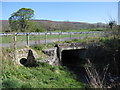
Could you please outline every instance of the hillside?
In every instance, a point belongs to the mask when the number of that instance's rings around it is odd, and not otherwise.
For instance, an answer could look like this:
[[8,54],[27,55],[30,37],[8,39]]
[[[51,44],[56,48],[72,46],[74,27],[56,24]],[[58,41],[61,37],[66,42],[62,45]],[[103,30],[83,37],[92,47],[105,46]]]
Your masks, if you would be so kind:
[[[85,29],[100,28],[106,27],[107,25],[103,23],[94,23],[94,24],[82,22],[76,22],[62,21],[58,21],[44,20],[32,20],[33,22],[37,22],[40,26],[44,28],[48,31],[61,30],[76,30]],[[2,30],[5,31],[9,31],[10,30],[9,25],[9,21],[7,20],[0,20],[0,24],[2,21]]]

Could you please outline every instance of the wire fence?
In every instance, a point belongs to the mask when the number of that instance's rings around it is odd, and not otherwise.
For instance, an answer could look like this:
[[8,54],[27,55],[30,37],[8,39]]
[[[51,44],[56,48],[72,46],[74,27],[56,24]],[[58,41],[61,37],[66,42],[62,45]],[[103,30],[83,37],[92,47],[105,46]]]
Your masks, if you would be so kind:
[[14,34],[12,33],[2,34],[2,42],[0,43],[5,44],[10,44],[12,45],[15,41],[17,45],[17,46],[22,45],[27,45],[27,46],[35,44],[45,44],[60,41],[58,42],[63,41],[75,39],[79,39],[91,37],[100,37],[104,35],[102,34],[106,32],[100,32],[96,31],[98,32],[53,32],[47,33],[49,32],[43,33],[36,32],[26,33],[14,33]]

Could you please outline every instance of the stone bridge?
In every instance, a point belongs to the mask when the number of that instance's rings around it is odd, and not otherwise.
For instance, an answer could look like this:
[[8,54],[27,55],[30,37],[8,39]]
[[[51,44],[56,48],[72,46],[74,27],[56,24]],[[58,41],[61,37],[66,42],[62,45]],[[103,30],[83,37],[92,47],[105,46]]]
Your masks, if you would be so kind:
[[46,60],[49,64],[54,65],[67,65],[76,64],[76,65],[80,63],[82,60],[86,58],[86,51],[88,47],[82,43],[71,43],[69,44],[58,44],[54,46],[56,47],[53,48],[44,50],[43,52],[49,56],[50,58]]

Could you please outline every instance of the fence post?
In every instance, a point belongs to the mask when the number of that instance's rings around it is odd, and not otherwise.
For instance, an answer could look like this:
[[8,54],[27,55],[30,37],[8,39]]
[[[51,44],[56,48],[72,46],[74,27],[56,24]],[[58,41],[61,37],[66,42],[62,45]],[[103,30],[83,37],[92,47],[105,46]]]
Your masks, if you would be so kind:
[[72,39],[71,32],[69,32],[70,36],[70,41]]
[[60,31],[58,34],[58,41],[60,41],[61,35]]
[[29,46],[29,35],[30,34],[26,33],[26,39],[28,48]]
[[47,44],[47,33],[45,33],[45,44]]
[[62,35],[62,32],[60,32],[60,42],[62,38],[61,39]]
[[86,32],[86,40],[88,37],[88,32]]
[[38,32],[38,44],[40,44],[40,32]]
[[79,32],[79,41],[81,36],[81,34],[83,33]]
[[17,53],[16,48],[17,50],[16,45],[16,37],[15,33],[13,38],[14,42],[14,64],[17,64],[17,59],[16,55]]

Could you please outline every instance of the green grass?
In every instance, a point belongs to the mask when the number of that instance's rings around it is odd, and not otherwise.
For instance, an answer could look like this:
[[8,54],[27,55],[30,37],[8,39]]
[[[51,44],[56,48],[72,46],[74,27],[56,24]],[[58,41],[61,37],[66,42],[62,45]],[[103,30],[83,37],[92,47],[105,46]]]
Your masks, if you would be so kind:
[[13,64],[8,64],[4,61],[3,61],[2,78],[2,88],[85,88],[87,85],[78,81],[77,82],[77,77],[65,67],[59,66],[52,66],[45,63],[40,63],[38,67],[34,67],[28,68],[30,67],[18,66],[18,67],[11,65]]
[[[61,32],[83,32],[96,31],[103,31],[107,29],[105,28],[96,28],[94,29],[86,29],[74,30],[65,30]],[[62,30],[54,30],[56,31],[51,31],[54,32],[60,32]]]
[[[3,51],[3,56],[4,56],[2,61],[2,75],[1,75],[3,87],[2,85],[1,88],[83,88],[87,87],[87,85],[78,81],[77,82],[77,77],[71,72],[66,68],[68,67],[58,66],[52,66],[45,63],[39,63],[39,67],[33,67],[29,68],[29,67],[18,66],[14,66],[11,61],[11,59],[7,56],[5,56],[13,50],[11,49],[7,49],[6,51],[7,53],[4,53]],[[87,38],[79,40],[78,39],[70,40],[72,41],[56,42],[57,43],[68,43],[81,42],[85,42],[85,43],[89,42],[89,43],[93,42],[93,43],[97,41],[100,43],[103,43],[110,46],[108,47],[111,47],[111,44],[114,42],[112,41],[110,42],[111,39],[107,37],[103,37],[101,38],[95,37],[97,38]],[[40,51],[45,48],[48,47],[53,47],[55,43],[54,44],[50,44],[38,46],[32,46],[33,49]],[[44,58],[39,58],[36,60],[41,60]],[[4,59],[6,57],[8,58]],[[118,43],[118,40],[117,41]]]
[[[83,32],[96,31],[103,31],[106,29],[102,28],[97,28],[99,29],[88,29],[74,30],[65,30],[68,32]],[[2,40],[0,40],[0,43],[12,43],[13,41],[13,36],[2,36]],[[38,40],[45,40],[45,35],[31,35],[29,39],[31,40],[29,41]],[[21,42],[26,41],[26,36],[17,36],[17,42]],[[47,39],[58,39],[59,36],[57,35],[47,35]],[[71,37],[76,37],[85,36],[86,34],[80,34],[81,35],[77,34],[73,34],[75,35],[71,35]],[[65,38],[70,37],[70,35],[61,35],[60,38]],[[55,30],[57,31],[51,31],[54,32],[60,32],[60,30]],[[91,34],[87,34],[88,35],[89,35]]]
[[[9,57],[9,55],[8,55],[12,50],[12,48],[7,48],[9,49],[3,49],[3,54],[4,56],[2,60],[2,75],[1,73],[2,86],[0,86],[0,88],[83,88],[87,87],[87,85],[78,81],[76,76],[73,72],[69,71],[67,67],[61,66],[52,66],[46,63],[39,63],[39,66],[37,67],[31,67],[17,66],[13,65],[13,63]],[[52,44],[47,44],[47,46],[43,45],[39,46],[32,46],[33,49],[37,51],[43,51],[41,50],[47,47],[51,47],[54,45]],[[43,56],[39,58],[36,59],[39,60],[43,60]],[[42,54],[38,52],[38,54],[42,55]]]
[[[47,35],[47,40],[53,39],[64,38],[70,38],[70,35],[66,34],[68,35],[63,35],[65,34],[58,36],[60,35]],[[45,40],[46,36],[45,38],[45,35],[31,35],[29,38],[30,41],[43,40]],[[2,41],[1,39],[0,43],[12,43],[13,41],[13,36],[2,36]],[[73,34],[72,33],[71,38],[78,37],[87,36],[91,36],[94,34]],[[16,39],[17,37],[17,42],[21,42],[26,41],[26,36],[17,36]],[[99,35],[101,34],[96,34]]]

